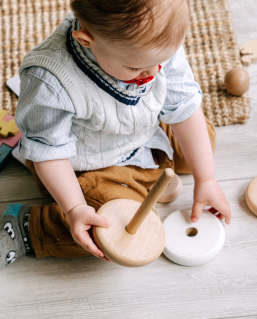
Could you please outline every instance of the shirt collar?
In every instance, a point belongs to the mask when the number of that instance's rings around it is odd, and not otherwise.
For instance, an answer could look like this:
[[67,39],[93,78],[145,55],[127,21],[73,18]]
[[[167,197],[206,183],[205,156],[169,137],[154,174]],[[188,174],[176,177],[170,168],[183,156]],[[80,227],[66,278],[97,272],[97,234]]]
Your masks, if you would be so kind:
[[[95,64],[100,67],[95,58],[90,49],[85,47],[81,45],[80,46],[82,50],[89,60]],[[118,79],[117,79],[109,74],[108,75],[121,87],[127,89],[129,89],[131,85],[126,83],[125,82]],[[78,19],[76,19],[76,23],[75,26],[76,30],[81,30],[81,27],[79,23]]]
[[[114,77],[109,74],[107,75],[112,78],[118,86],[125,89],[129,91],[137,91],[139,96],[142,96],[147,94],[151,91],[153,87],[153,83],[152,83],[155,79],[154,77],[151,82],[144,84],[140,85],[133,83],[125,83],[125,82]],[[90,49],[85,47],[80,44],[79,44],[83,52],[90,61],[100,67]],[[75,30],[81,30],[81,27],[79,22],[77,18],[75,18]]]

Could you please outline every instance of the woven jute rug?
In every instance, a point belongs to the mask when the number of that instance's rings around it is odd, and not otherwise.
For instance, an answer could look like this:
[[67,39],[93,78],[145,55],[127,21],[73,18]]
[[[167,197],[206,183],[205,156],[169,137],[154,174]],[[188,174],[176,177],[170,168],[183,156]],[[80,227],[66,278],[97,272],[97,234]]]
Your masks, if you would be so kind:
[[[186,54],[195,76],[202,89],[203,95],[202,107],[205,114],[215,125],[226,125],[236,123],[245,123],[249,117],[249,101],[247,96],[235,97],[226,92],[224,85],[224,74],[234,66],[241,65],[240,56],[232,25],[230,12],[226,0],[190,0],[191,21],[185,43]],[[25,54],[53,32],[56,27],[69,12],[69,0],[0,0],[0,108],[6,109],[8,113],[14,114],[17,106],[17,97],[6,86],[6,80],[17,74],[19,66]]]

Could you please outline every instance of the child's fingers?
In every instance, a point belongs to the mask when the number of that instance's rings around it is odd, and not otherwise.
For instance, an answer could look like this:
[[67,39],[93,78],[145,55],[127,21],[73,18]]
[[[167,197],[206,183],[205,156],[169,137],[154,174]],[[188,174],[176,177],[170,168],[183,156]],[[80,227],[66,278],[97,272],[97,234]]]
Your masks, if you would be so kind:
[[191,221],[193,222],[197,222],[200,217],[201,214],[205,205],[204,203],[196,202],[194,202],[192,209],[191,217]]
[[[217,210],[218,210],[222,217],[226,217],[225,218],[226,225],[227,224],[229,224],[231,220],[231,214],[230,207],[228,202],[220,202],[215,206]],[[220,218],[222,219],[224,218]]]
[[85,246],[82,246],[84,249],[90,252],[95,256],[101,259],[108,261],[111,261],[106,257],[105,257],[103,252],[99,249],[93,241],[89,235],[89,240],[87,241]]
[[103,227],[108,227],[110,226],[110,222],[107,218],[100,215],[96,213],[92,213],[87,215],[87,224],[92,225]]
[[89,235],[87,231],[82,231],[84,232],[80,233],[76,236],[73,236],[76,238],[74,238],[83,248],[91,253],[97,257],[104,259],[104,253],[95,245],[93,241]]
[[214,207],[212,207],[208,209],[208,211],[215,215],[218,219],[223,220],[225,217],[218,212]]
[[107,257],[103,256],[105,257],[99,257],[99,258],[109,262],[110,261]]
[[216,215],[215,216],[220,220],[224,220],[225,218],[226,217],[219,213]]
[[217,210],[213,207],[212,207],[207,210],[213,214],[219,213],[218,212],[218,210]]
[[217,207],[217,209],[216,209],[213,207],[207,210],[214,214],[216,214],[218,212],[220,213],[215,216],[217,217],[221,220],[225,219],[225,221],[228,225],[230,223],[231,219],[231,214],[230,207],[228,203],[229,202],[225,202],[221,203],[220,202],[214,207]]

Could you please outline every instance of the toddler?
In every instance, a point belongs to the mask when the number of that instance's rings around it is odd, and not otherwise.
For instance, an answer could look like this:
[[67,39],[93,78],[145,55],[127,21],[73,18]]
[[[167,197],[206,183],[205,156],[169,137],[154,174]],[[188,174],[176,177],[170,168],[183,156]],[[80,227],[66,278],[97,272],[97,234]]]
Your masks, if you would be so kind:
[[[230,207],[215,178],[213,154],[215,147],[215,130],[209,120],[205,118],[200,106],[202,98],[201,90],[195,81],[182,46],[189,23],[189,8],[187,0],[71,0],[71,12],[50,36],[25,56],[20,68],[21,89],[16,115],[16,121],[23,134],[19,147],[43,194],[50,193],[56,202],[49,205],[32,207],[20,204],[9,204],[2,217],[3,228],[0,232],[0,268],[13,262],[18,258],[32,251],[40,258],[45,256],[78,257],[92,254],[104,260],[108,260],[93,241],[91,231],[92,225],[108,227],[110,222],[96,213],[100,206],[113,199],[126,198],[142,202],[164,169],[170,166],[176,173],[193,174],[195,183],[191,221],[197,222],[205,205],[211,205],[220,212],[220,218],[229,223],[231,219]],[[170,192],[178,186],[171,183]],[[176,175],[176,183],[180,183],[180,178]]]

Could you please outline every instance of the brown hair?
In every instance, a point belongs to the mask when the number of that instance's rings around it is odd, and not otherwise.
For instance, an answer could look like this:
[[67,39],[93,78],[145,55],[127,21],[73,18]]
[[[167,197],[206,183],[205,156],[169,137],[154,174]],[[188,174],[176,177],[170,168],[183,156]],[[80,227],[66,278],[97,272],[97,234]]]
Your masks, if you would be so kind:
[[[185,35],[189,22],[189,15],[188,0],[74,0],[70,0],[71,9],[79,21],[81,26],[91,31],[99,36],[114,42],[130,40],[133,43],[138,43],[142,46],[147,47],[158,47],[172,42],[176,46],[179,44]],[[181,12],[181,8],[184,2],[187,1],[187,12]]]

